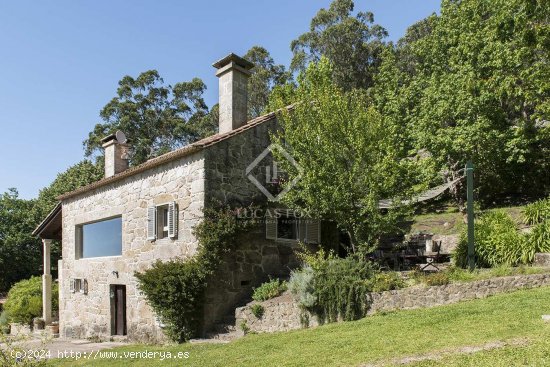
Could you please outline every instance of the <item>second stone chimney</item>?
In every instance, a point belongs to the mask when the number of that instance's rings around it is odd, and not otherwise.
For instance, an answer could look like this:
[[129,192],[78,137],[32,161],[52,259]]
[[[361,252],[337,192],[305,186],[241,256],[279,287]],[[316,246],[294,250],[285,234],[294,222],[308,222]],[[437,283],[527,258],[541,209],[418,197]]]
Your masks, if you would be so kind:
[[129,160],[128,154],[129,146],[126,144],[127,140],[125,136],[122,132],[119,131],[115,134],[109,135],[101,140],[104,149],[105,163],[105,178],[110,177],[127,169],[129,165],[128,158]]
[[254,64],[232,53],[212,65],[218,69],[216,75],[219,79],[219,133],[225,133],[237,128],[245,124],[247,120],[247,103],[248,95],[247,91],[248,79],[251,74],[250,69],[253,69]]

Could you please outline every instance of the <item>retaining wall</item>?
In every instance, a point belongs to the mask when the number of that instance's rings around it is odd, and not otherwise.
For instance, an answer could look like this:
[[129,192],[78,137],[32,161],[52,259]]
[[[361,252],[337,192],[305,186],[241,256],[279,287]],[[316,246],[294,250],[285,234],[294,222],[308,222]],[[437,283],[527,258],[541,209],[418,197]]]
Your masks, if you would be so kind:
[[[485,298],[495,294],[550,285],[550,274],[526,275],[502,277],[464,283],[453,283],[448,285],[427,287],[423,285],[396,290],[369,294],[370,304],[368,314],[370,315],[378,312],[431,307],[455,303],[461,301]],[[297,304],[290,293],[286,293],[280,296],[261,303],[264,308],[264,315],[259,319],[251,313],[251,306],[257,302],[252,302],[245,306],[236,309],[235,314],[237,327],[245,322],[252,332],[272,332],[299,329],[305,326],[314,327],[319,325],[317,317],[311,313],[302,311]]]

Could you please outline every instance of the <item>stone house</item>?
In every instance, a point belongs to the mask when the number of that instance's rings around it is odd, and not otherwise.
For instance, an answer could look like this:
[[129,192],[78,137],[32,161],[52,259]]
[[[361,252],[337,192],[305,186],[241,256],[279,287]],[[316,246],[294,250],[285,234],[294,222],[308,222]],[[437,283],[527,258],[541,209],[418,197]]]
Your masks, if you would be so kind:
[[[119,335],[138,341],[163,341],[162,326],[138,288],[134,272],[147,270],[155,261],[191,257],[196,253],[198,244],[192,229],[203,219],[203,210],[217,202],[246,204],[267,199],[257,184],[275,173],[270,168],[274,162],[267,157],[266,165],[250,169],[251,164],[271,146],[269,134],[277,128],[276,115],[270,114],[247,121],[247,81],[253,64],[233,54],[214,63],[219,81],[219,133],[133,167],[128,167],[127,151],[131,148],[123,134],[108,136],[103,140],[105,152],[105,178],[61,196],[59,204],[33,232],[43,240],[44,252],[43,299],[45,323],[52,323],[51,300],[50,247],[53,240],[61,241],[62,257],[58,264],[59,300],[59,332],[62,337],[83,338],[97,336],[104,338]],[[282,214],[276,221],[270,221],[243,236],[235,253],[227,257],[220,269],[222,275],[209,285],[207,290],[203,331],[207,331],[220,322],[250,295],[252,288],[271,276],[286,276],[297,263],[294,253],[298,240],[315,244],[320,242],[321,228],[319,221],[290,220]],[[256,176],[256,183],[247,176]]]

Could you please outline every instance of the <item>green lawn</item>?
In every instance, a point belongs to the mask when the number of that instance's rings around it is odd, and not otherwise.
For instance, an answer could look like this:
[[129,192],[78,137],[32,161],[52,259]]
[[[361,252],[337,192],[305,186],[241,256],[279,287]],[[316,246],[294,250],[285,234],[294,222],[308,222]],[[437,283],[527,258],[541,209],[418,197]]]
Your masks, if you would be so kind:
[[412,367],[430,367],[434,366],[457,367],[495,367],[528,366],[532,367],[541,366],[550,366],[550,339],[548,333],[543,333],[534,340],[531,345],[523,346],[512,346],[489,351],[470,354],[455,355],[435,361],[428,361],[409,364]]
[[203,345],[189,344],[161,347],[138,345],[115,349],[119,351],[140,351],[189,352],[189,358],[184,360],[154,360],[136,359],[132,360],[72,361],[53,360],[50,365],[59,366],[256,366],[345,366],[388,361],[401,357],[447,350],[459,347],[480,345],[494,341],[504,341],[516,338],[526,338],[531,343],[523,347],[513,347],[465,356],[451,356],[443,362],[427,362],[418,365],[484,365],[476,363],[475,358],[487,365],[493,356],[501,359],[503,364],[491,363],[491,366],[514,365],[526,358],[534,363],[545,358],[549,345],[550,325],[541,321],[541,315],[550,313],[550,287],[499,295],[489,298],[429,309],[404,311],[369,317],[358,321],[327,325],[314,329],[272,334],[250,335],[229,344]]

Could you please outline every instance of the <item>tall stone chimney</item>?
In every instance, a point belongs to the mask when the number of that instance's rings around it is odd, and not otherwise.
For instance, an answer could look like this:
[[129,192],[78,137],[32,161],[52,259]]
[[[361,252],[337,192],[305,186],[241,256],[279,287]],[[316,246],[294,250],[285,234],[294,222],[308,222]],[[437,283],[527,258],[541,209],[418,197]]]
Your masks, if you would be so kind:
[[217,69],[216,75],[219,79],[219,133],[225,133],[237,128],[245,124],[247,120],[247,98],[248,100],[247,89],[248,79],[251,74],[250,69],[253,69],[254,64],[232,53],[212,65]]
[[101,140],[105,158],[105,178],[110,177],[127,169],[129,165],[128,156],[129,145],[125,143],[127,140],[122,132],[118,131],[116,134],[112,134],[106,137]]

